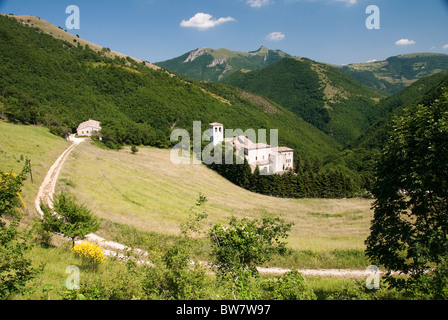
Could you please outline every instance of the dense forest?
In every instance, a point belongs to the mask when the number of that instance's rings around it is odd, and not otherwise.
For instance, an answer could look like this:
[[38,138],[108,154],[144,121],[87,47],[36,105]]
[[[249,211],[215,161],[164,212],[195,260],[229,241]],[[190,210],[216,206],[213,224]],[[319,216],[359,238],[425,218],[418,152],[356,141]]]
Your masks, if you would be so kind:
[[419,80],[407,88],[392,96],[381,100],[377,106],[378,113],[382,116],[357,139],[353,141],[340,153],[336,156],[326,160],[333,165],[340,165],[360,174],[363,180],[362,187],[370,190],[373,179],[373,173],[375,169],[375,163],[381,151],[385,146],[390,138],[393,121],[402,114],[405,108],[410,107],[414,107],[420,104],[427,105],[441,96],[444,87],[448,87],[448,72],[436,74]]
[[242,89],[265,96],[287,108],[324,132],[333,137],[340,143],[344,145],[356,138],[376,119],[376,102],[378,95],[369,88],[363,85],[353,78],[330,66],[304,58],[285,58],[262,69],[249,72],[235,72],[222,82],[233,85]]

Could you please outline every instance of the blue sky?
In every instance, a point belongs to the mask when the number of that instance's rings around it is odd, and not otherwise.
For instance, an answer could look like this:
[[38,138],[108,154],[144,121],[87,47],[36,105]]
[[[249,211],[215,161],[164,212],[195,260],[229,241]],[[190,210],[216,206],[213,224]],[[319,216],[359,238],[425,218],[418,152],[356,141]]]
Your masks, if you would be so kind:
[[[140,59],[155,62],[173,58],[199,47],[224,48],[240,51],[253,51],[263,45],[269,48],[282,50],[292,55],[306,57],[317,61],[338,64],[344,64],[374,60],[381,60],[394,55],[416,52],[427,52],[448,53],[448,0],[240,0],[45,0],[0,0],[0,12],[7,13],[36,15],[66,30],[66,6],[77,5],[80,11],[80,30],[67,30],[92,42]],[[376,5],[379,10],[380,29],[366,29],[366,19],[371,15],[366,13],[368,5]]]

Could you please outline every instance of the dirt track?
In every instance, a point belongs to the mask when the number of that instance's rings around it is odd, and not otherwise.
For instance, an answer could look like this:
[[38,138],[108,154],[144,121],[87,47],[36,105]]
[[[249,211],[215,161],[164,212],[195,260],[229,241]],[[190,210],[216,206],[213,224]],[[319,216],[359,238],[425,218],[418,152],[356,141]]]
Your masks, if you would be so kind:
[[50,168],[45,177],[39,189],[35,199],[35,207],[41,216],[43,216],[43,213],[40,207],[41,203],[46,204],[52,208],[53,201],[53,197],[60,172],[66,159],[71,152],[78,144],[82,143],[85,139],[80,138],[76,138],[72,135],[69,140],[73,142],[58,158],[55,162]]

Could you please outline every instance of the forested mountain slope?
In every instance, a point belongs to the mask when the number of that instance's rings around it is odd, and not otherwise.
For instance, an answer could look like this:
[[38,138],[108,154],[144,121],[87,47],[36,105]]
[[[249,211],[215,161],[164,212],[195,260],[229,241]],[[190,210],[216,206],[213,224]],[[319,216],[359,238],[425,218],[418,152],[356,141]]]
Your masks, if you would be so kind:
[[208,84],[171,74],[163,70],[155,70],[129,57],[109,56],[107,50],[95,51],[80,43],[59,40],[35,27],[29,27],[8,16],[0,16],[0,115],[10,121],[28,124],[43,124],[51,127],[53,132],[73,131],[79,123],[91,118],[102,122],[104,140],[112,146],[119,144],[142,144],[158,146],[169,146],[170,131],[175,128],[184,128],[192,131],[193,120],[202,121],[203,129],[208,128],[208,123],[216,121],[224,123],[227,128],[256,129],[262,128],[279,130],[279,143],[293,148],[306,158],[333,154],[339,147],[338,143],[281,106],[265,99],[221,84]]
[[294,57],[283,59],[262,69],[250,72],[236,72],[227,78],[224,82],[248,91],[263,95],[282,105],[334,138],[340,143],[345,144],[357,138],[371,123],[376,117],[376,111],[375,104],[379,99],[377,94],[351,77],[328,65],[316,62],[305,58]]
[[444,90],[448,90],[448,72],[433,75],[419,80],[407,88],[388,98],[381,100],[377,107],[381,111],[382,117],[366,130],[359,138],[354,141],[337,157],[330,161],[333,165],[339,164],[357,172],[364,176],[368,180],[373,177],[374,166],[377,155],[381,152],[389,138],[394,119],[402,114],[405,108],[415,108],[419,103],[427,106],[440,96]]
[[422,78],[442,72],[448,72],[448,54],[426,53],[414,53],[390,57],[384,60],[364,63],[356,63],[345,66],[334,66],[337,68],[380,93],[386,96],[396,93]]

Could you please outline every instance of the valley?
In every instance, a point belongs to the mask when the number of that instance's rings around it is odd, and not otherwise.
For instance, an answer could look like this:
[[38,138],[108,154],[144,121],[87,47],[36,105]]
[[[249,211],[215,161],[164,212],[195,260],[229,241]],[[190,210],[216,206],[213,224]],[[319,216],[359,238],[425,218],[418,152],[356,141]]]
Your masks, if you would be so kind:
[[[27,159],[31,160],[31,172],[27,172],[22,190],[15,195],[24,205],[17,209],[21,230],[32,230],[28,239],[32,245],[23,253],[32,266],[45,265],[41,275],[27,285],[38,289],[10,295],[13,299],[38,299],[50,294],[59,299],[75,300],[83,298],[102,299],[236,299],[235,292],[243,299],[272,299],[288,289],[278,287],[285,277],[297,275],[285,270],[299,270],[303,275],[293,279],[295,291],[299,286],[304,299],[342,299],[357,298],[403,298],[395,289],[366,292],[362,283],[369,261],[366,254],[366,240],[371,233],[376,201],[377,161],[391,137],[395,119],[422,105],[428,106],[444,97],[448,82],[448,55],[419,53],[391,57],[383,61],[335,66],[261,46],[258,50],[246,52],[201,47],[169,60],[153,63],[128,56],[84,40],[38,17],[1,14],[0,19],[0,171],[4,182],[23,169]],[[211,122],[222,122],[226,128],[279,130],[278,144],[294,152],[294,170],[262,180],[258,170],[246,174],[247,181],[238,185],[229,177],[242,177],[244,172],[229,167],[219,168],[202,164],[175,164],[170,159],[170,153],[177,142],[169,139],[174,129],[185,129],[184,133],[194,137],[193,121],[201,121],[203,133]],[[34,204],[40,186],[53,163],[68,148],[74,148],[65,159],[55,187],[56,194],[69,194],[97,219],[99,227],[95,234],[107,240],[146,251],[156,268],[145,268],[132,261],[133,253],[128,252],[130,260],[109,257],[103,264],[93,264],[73,255],[67,237],[46,229]],[[87,118],[101,122],[101,130],[74,147],[66,138]],[[64,271],[66,266],[81,265],[84,288],[80,296],[61,287],[67,276]],[[14,213],[1,212],[0,227],[13,226]],[[226,241],[233,242],[239,250],[217,254]],[[248,254],[263,272],[259,279],[252,266],[241,255]],[[196,236],[189,237],[183,232],[187,221],[193,229],[200,226]],[[275,248],[282,226],[288,231],[285,242]],[[235,278],[230,282],[223,276],[222,269]],[[256,247],[263,237],[270,239],[269,243]],[[215,267],[214,272],[202,268],[202,263]],[[235,231],[228,240],[224,237],[229,230]],[[286,275],[276,279],[273,270]],[[1,185],[6,196],[10,185]],[[234,288],[242,275],[241,289]],[[231,265],[240,258],[242,266]],[[228,261],[219,265],[226,253]]]

